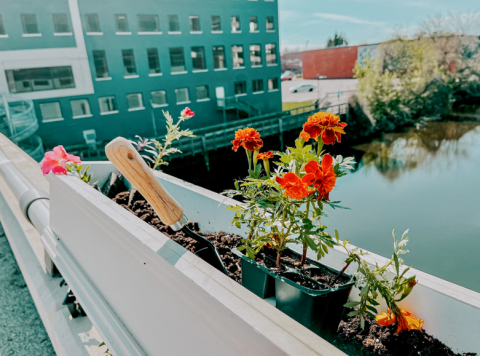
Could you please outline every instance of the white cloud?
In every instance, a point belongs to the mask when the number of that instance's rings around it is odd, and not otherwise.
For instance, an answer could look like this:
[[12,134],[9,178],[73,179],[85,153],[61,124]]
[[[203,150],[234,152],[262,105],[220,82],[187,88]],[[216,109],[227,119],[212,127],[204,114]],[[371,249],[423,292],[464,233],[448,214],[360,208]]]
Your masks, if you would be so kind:
[[374,25],[382,25],[386,24],[384,22],[380,22],[364,20],[359,18],[348,16],[335,14],[323,13],[314,13],[313,15],[320,18],[325,19],[333,20],[342,21],[359,24]]

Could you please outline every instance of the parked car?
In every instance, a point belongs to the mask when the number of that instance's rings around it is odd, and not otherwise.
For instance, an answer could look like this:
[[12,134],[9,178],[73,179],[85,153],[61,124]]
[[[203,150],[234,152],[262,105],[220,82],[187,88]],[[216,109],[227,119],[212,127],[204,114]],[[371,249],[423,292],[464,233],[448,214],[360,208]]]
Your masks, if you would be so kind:
[[304,92],[311,92],[317,89],[316,85],[310,84],[300,84],[295,86],[294,86],[289,89],[291,93]]
[[281,80],[284,81],[291,80],[295,77],[295,73],[294,73],[290,71],[285,71],[281,76]]

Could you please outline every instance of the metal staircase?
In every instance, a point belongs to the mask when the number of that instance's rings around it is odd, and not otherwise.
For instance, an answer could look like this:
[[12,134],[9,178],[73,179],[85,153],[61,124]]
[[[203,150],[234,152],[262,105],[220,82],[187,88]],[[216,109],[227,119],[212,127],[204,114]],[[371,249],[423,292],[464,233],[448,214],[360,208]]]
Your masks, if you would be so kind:
[[227,122],[226,115],[227,111],[232,110],[236,111],[237,120],[240,119],[241,114],[245,117],[252,117],[260,115],[261,111],[238,96],[232,96],[234,97],[229,97],[217,99],[217,108],[223,111],[224,122]]
[[38,161],[42,159],[44,155],[43,143],[40,137],[34,133],[38,130],[38,121],[35,112],[33,102],[16,95],[0,93],[0,132],[14,142],[33,158]]

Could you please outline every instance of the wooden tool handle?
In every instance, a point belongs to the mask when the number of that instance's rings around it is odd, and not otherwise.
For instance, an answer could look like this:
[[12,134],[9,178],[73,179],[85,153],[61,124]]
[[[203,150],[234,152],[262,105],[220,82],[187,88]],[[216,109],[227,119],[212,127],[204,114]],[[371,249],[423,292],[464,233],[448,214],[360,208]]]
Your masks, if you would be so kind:
[[108,158],[122,174],[147,200],[151,204],[163,223],[170,226],[178,222],[182,217],[184,212],[182,206],[167,192],[154,175],[152,169],[148,167],[144,160],[130,142],[130,141],[122,137],[118,137],[113,140],[105,147],[105,151]]

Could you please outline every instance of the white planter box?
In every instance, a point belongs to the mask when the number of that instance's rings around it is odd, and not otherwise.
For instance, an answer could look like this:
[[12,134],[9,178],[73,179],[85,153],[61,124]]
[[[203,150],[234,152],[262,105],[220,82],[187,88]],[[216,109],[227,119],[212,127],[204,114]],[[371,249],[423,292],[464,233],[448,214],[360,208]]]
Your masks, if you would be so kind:
[[[344,355],[340,351],[183,248],[100,193],[74,177],[49,175],[50,186],[51,228],[58,241],[76,264],[79,271],[93,287],[99,299],[114,314],[112,318],[130,334],[132,347],[140,354],[197,355]],[[480,338],[474,336],[480,334],[480,294],[413,269],[419,280],[411,295],[400,305],[425,320],[424,329],[457,352],[480,352]],[[242,232],[230,227],[233,213],[225,208],[225,203],[233,202],[220,195],[162,173],[156,173],[162,184],[183,207],[189,220],[198,222],[202,232],[221,231]],[[84,301],[78,296],[90,318],[114,352],[118,355],[122,354],[120,345],[108,335],[108,322],[99,320],[94,302]],[[335,249],[321,262],[340,270],[344,266],[345,255],[341,249]],[[108,163],[90,163],[95,180],[105,181],[114,167]],[[384,261],[383,257],[371,254],[369,262]],[[353,273],[354,265],[347,270]]]

